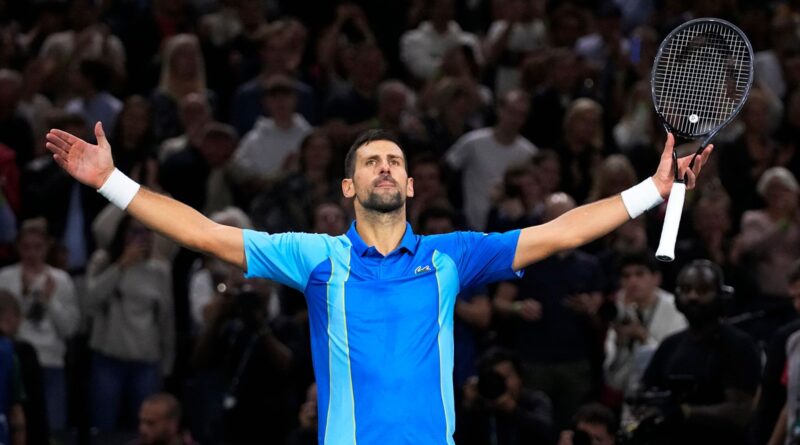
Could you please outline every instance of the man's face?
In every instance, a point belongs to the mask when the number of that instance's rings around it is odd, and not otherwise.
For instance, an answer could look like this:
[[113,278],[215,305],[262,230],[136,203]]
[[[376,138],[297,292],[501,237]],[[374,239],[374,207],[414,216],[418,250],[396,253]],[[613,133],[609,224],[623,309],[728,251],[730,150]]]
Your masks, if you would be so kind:
[[590,436],[592,445],[615,445],[615,437],[607,430],[606,426],[600,423],[586,422],[581,421],[576,424],[577,429],[582,431]]
[[505,361],[495,364],[493,371],[505,378],[506,391],[511,395],[511,397],[516,399],[519,395],[522,384],[521,379],[514,366],[510,361]]
[[530,110],[530,105],[526,96],[512,93],[506,100],[506,103],[498,108],[498,121],[500,125],[509,129],[515,132],[519,132],[525,123]]
[[341,185],[346,198],[355,198],[355,202],[365,209],[381,213],[389,213],[404,208],[406,197],[413,197],[413,179],[408,177],[403,153],[397,145],[390,141],[378,140],[362,146],[355,153],[355,167],[353,178],[344,179]]
[[621,285],[625,292],[625,297],[632,302],[640,303],[653,294],[660,283],[660,275],[651,271],[645,266],[637,264],[632,264],[622,268],[620,276],[621,280]]
[[269,93],[265,95],[263,103],[270,116],[279,121],[287,120],[291,119],[296,109],[297,99],[293,91],[281,91],[279,92]]
[[711,270],[706,267],[692,267],[680,273],[677,282],[676,296],[682,304],[691,303],[708,304],[713,302],[716,297],[717,285],[716,278]]
[[437,164],[433,163],[422,163],[415,166],[412,173],[415,182],[416,190],[419,196],[429,195],[438,193],[442,187],[440,170]]
[[139,437],[143,445],[160,445],[170,443],[178,432],[177,420],[169,418],[166,407],[159,403],[146,403],[141,406],[139,417]]
[[23,264],[30,265],[38,265],[44,263],[46,259],[49,246],[47,238],[40,234],[36,233],[27,233],[19,239],[18,247],[20,259]]

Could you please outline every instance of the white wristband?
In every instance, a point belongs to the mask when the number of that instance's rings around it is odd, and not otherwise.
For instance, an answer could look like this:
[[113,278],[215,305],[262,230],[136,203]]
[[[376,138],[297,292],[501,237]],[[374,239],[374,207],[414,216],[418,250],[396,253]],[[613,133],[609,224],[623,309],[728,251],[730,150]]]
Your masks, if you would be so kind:
[[125,210],[134,197],[140,189],[140,185],[120,171],[116,167],[104,184],[97,190],[99,193],[120,209]]
[[652,178],[648,178],[640,183],[626,190],[621,193],[622,200],[631,219],[634,219],[650,209],[662,203],[664,200],[661,196]]

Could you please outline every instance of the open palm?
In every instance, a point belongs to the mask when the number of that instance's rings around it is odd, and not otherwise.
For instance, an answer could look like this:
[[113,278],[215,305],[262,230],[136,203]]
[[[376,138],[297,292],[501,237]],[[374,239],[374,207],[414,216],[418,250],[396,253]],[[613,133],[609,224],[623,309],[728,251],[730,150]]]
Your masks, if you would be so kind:
[[91,144],[67,132],[57,129],[52,129],[46,136],[46,148],[52,152],[54,160],[73,177],[80,182],[95,189],[100,188],[114,169],[113,160],[111,154],[111,148],[105,136],[101,123],[99,121],[95,127],[95,133],[98,143],[97,145]]

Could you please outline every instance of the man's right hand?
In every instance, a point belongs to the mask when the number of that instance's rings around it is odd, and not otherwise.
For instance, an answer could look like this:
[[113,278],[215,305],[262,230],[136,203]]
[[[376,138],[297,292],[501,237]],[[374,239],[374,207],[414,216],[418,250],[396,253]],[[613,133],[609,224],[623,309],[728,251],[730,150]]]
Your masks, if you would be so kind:
[[113,160],[111,154],[111,148],[107,140],[101,123],[97,122],[95,126],[95,133],[98,143],[97,145],[90,144],[83,140],[71,134],[58,129],[52,129],[46,136],[46,148],[52,152],[54,160],[73,177],[80,182],[95,189],[99,189],[114,170]]

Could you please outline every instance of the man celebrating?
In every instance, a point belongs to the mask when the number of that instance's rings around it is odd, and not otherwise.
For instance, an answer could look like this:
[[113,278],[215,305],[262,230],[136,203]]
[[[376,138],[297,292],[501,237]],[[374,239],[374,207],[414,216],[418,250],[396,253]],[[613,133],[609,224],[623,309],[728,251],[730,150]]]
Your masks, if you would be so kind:
[[[268,234],[220,225],[187,206],[139,186],[114,168],[110,147],[100,124],[95,129],[99,145],[93,145],[58,129],[47,134],[47,146],[58,163],[75,178],[98,191],[146,225],[185,246],[218,257],[243,269],[247,276],[271,279],[303,291],[308,302],[313,356],[318,391],[319,443],[329,445],[352,444],[453,444],[454,421],[453,370],[453,309],[457,293],[462,289],[516,276],[516,271],[555,252],[576,247],[597,238],[661,202],[671,189],[673,138],[669,137],[656,175],[622,194],[575,209],[546,224],[501,234],[460,232],[426,237],[415,235],[406,221],[406,198],[414,195],[413,179],[408,177],[404,152],[389,133],[374,129],[361,135],[346,154],[342,190],[345,197],[353,199],[356,219],[346,234],[337,237],[302,233]],[[711,150],[709,145],[691,170],[688,158],[679,159],[679,168],[691,188]]]

